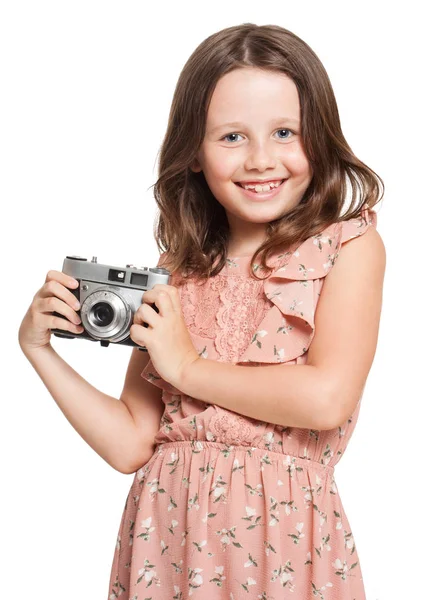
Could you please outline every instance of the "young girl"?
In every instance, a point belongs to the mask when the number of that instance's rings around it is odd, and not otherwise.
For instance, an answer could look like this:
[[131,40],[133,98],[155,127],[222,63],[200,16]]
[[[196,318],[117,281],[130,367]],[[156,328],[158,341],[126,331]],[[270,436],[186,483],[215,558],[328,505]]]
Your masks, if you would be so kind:
[[[351,529],[341,502],[333,474],[356,425],[362,393],[375,354],[381,308],[385,253],[373,207],[382,198],[383,181],[353,154],[341,131],[337,106],[329,79],[317,55],[300,38],[280,26],[245,24],[221,30],[201,43],[184,66],[176,88],[162,149],[155,195],[160,211],[155,241],[163,252],[158,263],[172,273],[171,285],[158,285],[144,294],[129,336],[149,353],[133,349],[120,402],[97,391],[63,363],[50,346],[49,329],[62,324],[48,314],[55,309],[73,320],[72,285],[62,273],[51,271],[22,324],[19,343],[72,424],[107,461],[124,473],[135,473],[120,524],[111,572],[108,598],[167,600],[259,598],[263,600],[296,599],[365,600],[362,571]],[[350,208],[343,213],[349,181],[352,189]]]

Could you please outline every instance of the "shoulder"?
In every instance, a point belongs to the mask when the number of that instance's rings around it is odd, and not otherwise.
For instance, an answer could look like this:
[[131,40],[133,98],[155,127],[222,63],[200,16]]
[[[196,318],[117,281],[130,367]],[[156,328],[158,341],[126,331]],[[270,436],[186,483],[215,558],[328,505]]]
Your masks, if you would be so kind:
[[[341,238],[334,267],[328,275],[328,279],[334,279],[345,278],[352,271],[358,271],[362,276],[383,278],[386,266],[386,249],[382,238],[379,232],[376,228],[376,212],[370,211],[368,220],[364,220],[364,217],[350,220],[342,223],[342,227]],[[361,228],[361,221],[364,223]]]
[[368,301],[374,296],[381,297],[386,265],[386,249],[382,237],[376,228],[377,222],[376,212],[365,209],[360,217],[339,223],[342,229],[338,233],[339,241],[337,245],[333,268],[326,274],[322,294],[337,300],[338,296],[349,295],[349,300],[359,292]]

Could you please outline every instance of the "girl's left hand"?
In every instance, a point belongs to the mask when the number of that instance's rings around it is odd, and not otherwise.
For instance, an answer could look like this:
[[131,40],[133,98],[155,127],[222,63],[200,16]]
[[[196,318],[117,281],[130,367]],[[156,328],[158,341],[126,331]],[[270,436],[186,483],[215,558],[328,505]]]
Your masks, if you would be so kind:
[[[182,383],[185,372],[191,364],[200,358],[191,340],[182,312],[178,289],[174,286],[163,284],[157,284],[151,289],[143,293],[142,304],[135,313],[130,331],[130,338],[140,346],[146,347],[155,368],[163,379],[176,388]],[[159,311],[158,313],[149,305],[154,303]],[[145,321],[149,327],[142,326]]]

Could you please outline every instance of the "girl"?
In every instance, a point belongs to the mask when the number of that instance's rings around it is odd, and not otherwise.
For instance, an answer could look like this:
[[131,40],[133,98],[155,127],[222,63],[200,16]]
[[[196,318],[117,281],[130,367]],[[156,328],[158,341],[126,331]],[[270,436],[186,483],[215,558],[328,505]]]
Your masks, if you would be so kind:
[[[72,424],[93,448],[119,471],[135,474],[119,527],[111,573],[108,598],[167,600],[254,598],[269,599],[298,598],[365,600],[361,567],[352,533],[333,474],[356,425],[362,393],[376,351],[386,254],[373,208],[382,197],[383,181],[353,154],[341,131],[337,106],[327,73],[315,53],[300,38],[280,26],[245,24],[218,31],[200,44],[184,66],[176,88],[162,149],[155,195],[160,212],[155,238],[162,253],[159,263],[172,273],[171,285],[157,285],[145,293],[130,330],[130,337],[149,353],[133,349],[120,402],[99,392],[75,373],[50,347],[50,327],[76,328],[49,315],[54,309],[73,320],[75,313],[67,276],[51,270],[19,329],[21,347]],[[349,180],[352,190],[350,208],[343,214]]]

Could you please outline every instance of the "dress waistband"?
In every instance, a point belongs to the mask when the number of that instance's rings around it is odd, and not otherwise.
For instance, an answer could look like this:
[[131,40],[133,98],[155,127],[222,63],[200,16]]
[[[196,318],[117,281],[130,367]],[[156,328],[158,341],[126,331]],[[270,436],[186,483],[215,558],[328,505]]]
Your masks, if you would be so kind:
[[290,459],[290,464],[294,464],[298,467],[304,468],[316,471],[322,474],[326,473],[332,475],[334,472],[334,466],[323,464],[317,461],[293,455],[275,451],[262,447],[231,444],[231,445],[219,442],[203,440],[184,440],[182,441],[170,441],[157,444],[155,450],[155,454],[164,450],[168,450],[172,448],[187,448],[189,447],[197,453],[203,449],[209,447],[219,449],[222,451],[233,452],[242,451],[246,452],[250,451],[257,454],[259,452],[271,454],[282,460]]

